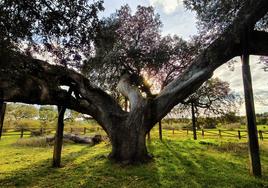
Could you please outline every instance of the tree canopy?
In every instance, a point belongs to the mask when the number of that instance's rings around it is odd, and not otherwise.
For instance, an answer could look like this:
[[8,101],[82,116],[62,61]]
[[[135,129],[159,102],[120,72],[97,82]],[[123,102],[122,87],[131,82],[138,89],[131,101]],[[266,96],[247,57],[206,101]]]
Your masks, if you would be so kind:
[[186,59],[187,55],[190,56],[189,49],[187,42],[176,36],[161,36],[161,22],[158,14],[155,14],[153,7],[146,7],[138,6],[134,15],[128,5],[124,5],[114,14],[113,14],[108,18],[103,19],[100,24],[100,29],[94,41],[95,52],[84,65],[82,71],[87,77],[94,80],[97,85],[107,90],[116,91],[116,86],[120,78],[123,73],[128,73],[132,75],[131,77],[133,84],[137,85],[142,91],[150,95],[150,87],[145,77],[149,77],[156,82],[159,82],[160,72],[163,78],[168,69],[172,69],[172,73],[168,73],[167,80],[161,80],[166,83],[171,80],[171,76],[177,71],[177,74],[182,71],[182,67],[186,69]]
[[29,0],[20,1],[14,0],[5,0],[0,2],[0,47],[3,48],[11,47],[22,50],[23,49],[29,54],[37,53],[38,54],[46,52],[49,55],[54,59],[54,63],[59,63],[66,66],[69,63],[75,63],[79,64],[82,60],[82,56],[90,54],[91,42],[96,34],[99,21],[97,14],[104,9],[102,5],[104,1],[98,0],[93,2],[86,0],[63,1],[59,0],[54,1],[36,0],[35,1]]
[[[251,3],[254,3],[254,1],[240,0],[204,0],[206,1],[200,0],[184,0],[184,3],[187,9],[194,11],[197,15],[198,22],[197,23],[199,31],[202,36],[206,42],[210,42],[214,39],[226,29],[234,20],[237,16],[240,10],[244,7],[250,6]],[[255,23],[248,26],[256,29],[259,30],[267,31],[268,27],[268,14],[267,14]]]

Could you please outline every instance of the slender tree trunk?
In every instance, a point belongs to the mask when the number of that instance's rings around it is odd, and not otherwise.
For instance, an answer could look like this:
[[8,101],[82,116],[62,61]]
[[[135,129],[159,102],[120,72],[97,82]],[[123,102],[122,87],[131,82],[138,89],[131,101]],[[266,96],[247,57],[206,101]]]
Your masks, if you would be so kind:
[[159,124],[159,138],[162,142],[162,124],[160,119]]
[[64,115],[66,108],[64,107],[58,107],[58,119],[56,132],[55,136],[54,147],[53,158],[53,162],[52,166],[58,168],[60,167],[61,163],[61,155],[63,139],[64,123]]
[[147,140],[150,141],[151,140],[150,131],[147,133]]
[[3,129],[4,119],[6,108],[6,103],[5,103],[2,101],[0,101],[0,140],[1,138]]
[[249,153],[250,163],[250,171],[253,176],[261,177],[261,164],[260,160],[259,147],[257,131],[256,120],[254,103],[253,94],[252,84],[250,68],[249,63],[249,55],[245,54],[242,57],[242,69],[244,88],[245,101],[246,109],[247,120],[248,138]]
[[194,140],[197,140],[196,127],[196,120],[195,115],[194,104],[192,101],[191,106],[192,119],[192,123],[193,135]]

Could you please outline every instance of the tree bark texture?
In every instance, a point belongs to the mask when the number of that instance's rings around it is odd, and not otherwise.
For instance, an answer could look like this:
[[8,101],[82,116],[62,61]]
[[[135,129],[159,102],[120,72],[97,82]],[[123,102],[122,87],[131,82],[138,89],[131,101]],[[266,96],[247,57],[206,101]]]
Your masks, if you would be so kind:
[[196,127],[196,122],[195,113],[194,104],[192,101],[191,106],[192,119],[192,123],[193,135],[194,140],[197,140]]
[[[253,25],[265,15],[268,11],[268,0],[259,0],[252,3],[248,0],[248,5],[240,9],[232,24],[227,27],[225,31],[193,60],[187,70],[170,83],[155,97],[144,98],[137,87],[133,85],[130,80],[130,75],[124,74],[118,84],[118,89],[124,96],[128,98],[129,104],[128,112],[124,111],[116,101],[108,94],[104,91],[90,83],[90,81],[82,75],[74,71],[61,66],[53,65],[47,63],[22,54],[16,51],[4,48],[0,50],[0,99],[9,102],[21,102],[30,104],[51,105],[64,106],[67,108],[92,116],[102,127],[106,132],[110,139],[112,144],[112,150],[110,158],[120,162],[124,161],[128,163],[130,162],[143,161],[148,159],[148,155],[145,143],[145,136],[174,106],[181,102],[201,86],[205,81],[211,77],[215,69],[234,57],[243,55],[242,39],[242,35],[247,27]],[[248,53],[256,55],[268,55],[268,50],[267,42],[268,40],[268,34],[265,32],[255,31],[251,30],[250,35]],[[60,86],[67,86],[71,88],[74,93],[70,94]]]
[[258,135],[257,131],[256,120],[254,102],[252,84],[250,68],[249,63],[249,55],[243,53],[242,58],[242,69],[244,88],[245,101],[246,111],[247,120],[248,138],[249,155],[250,161],[250,171],[252,175],[259,177],[261,176],[261,167],[259,151]]
[[52,166],[58,168],[61,166],[61,155],[63,140],[64,122],[64,116],[66,109],[65,107],[58,107],[58,119],[56,131],[54,143],[53,160]]

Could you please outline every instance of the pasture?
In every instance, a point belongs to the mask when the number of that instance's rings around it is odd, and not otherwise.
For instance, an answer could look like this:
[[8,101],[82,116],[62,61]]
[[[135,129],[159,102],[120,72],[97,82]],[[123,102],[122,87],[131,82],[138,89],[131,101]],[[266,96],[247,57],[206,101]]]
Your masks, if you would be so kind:
[[263,176],[260,180],[249,175],[248,162],[248,156],[246,139],[230,138],[200,138],[196,141],[192,140],[192,135],[183,135],[175,131],[175,135],[171,130],[163,130],[163,142],[159,141],[157,127],[151,132],[151,140],[147,142],[149,152],[153,155],[153,160],[147,164],[131,166],[127,166],[115,164],[109,161],[107,157],[111,149],[109,142],[103,142],[93,147],[81,144],[65,143],[63,147],[62,168],[56,169],[51,167],[53,148],[52,146],[45,146],[31,147],[18,144],[20,139],[17,135],[9,136],[3,136],[0,142],[0,187],[268,187],[268,140],[260,141],[261,157]]

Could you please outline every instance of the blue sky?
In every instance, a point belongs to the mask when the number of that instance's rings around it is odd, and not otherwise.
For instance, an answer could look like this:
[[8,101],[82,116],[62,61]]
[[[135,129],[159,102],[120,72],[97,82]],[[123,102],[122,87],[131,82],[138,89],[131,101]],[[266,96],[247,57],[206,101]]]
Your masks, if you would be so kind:
[[[161,20],[163,24],[162,32],[164,35],[171,34],[176,34],[182,37],[187,40],[191,36],[197,33],[196,24],[195,13],[188,11],[183,7],[182,0],[137,0],[133,1],[129,0],[104,0],[104,4],[105,10],[100,16],[108,16],[113,13],[123,5],[128,4],[134,12],[138,4],[139,5],[148,6],[150,5],[154,7],[156,11],[160,16]],[[258,57],[254,56],[251,56],[251,68],[252,72],[253,86],[255,96],[255,108],[257,113],[268,112],[268,79],[266,79],[268,72],[264,72],[262,69],[263,65],[258,63]],[[231,89],[240,94],[243,95],[243,88],[241,68],[241,63],[239,58],[236,58],[237,62],[234,65],[234,71],[230,71],[227,65],[224,65],[215,71],[214,77],[218,77],[223,80],[229,82]],[[240,115],[245,114],[245,109],[243,104],[240,109]]]

